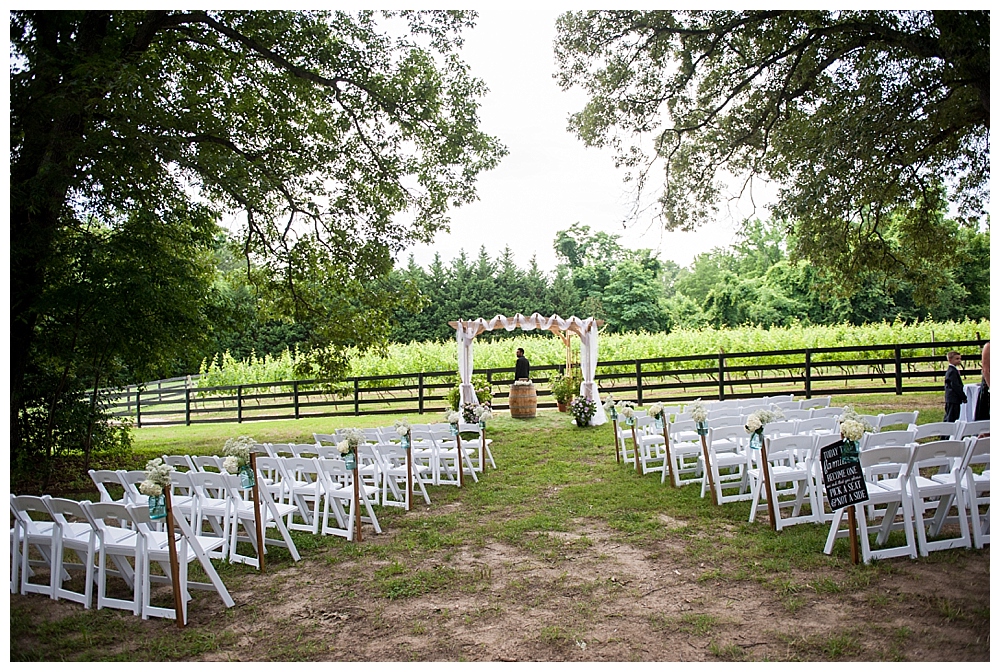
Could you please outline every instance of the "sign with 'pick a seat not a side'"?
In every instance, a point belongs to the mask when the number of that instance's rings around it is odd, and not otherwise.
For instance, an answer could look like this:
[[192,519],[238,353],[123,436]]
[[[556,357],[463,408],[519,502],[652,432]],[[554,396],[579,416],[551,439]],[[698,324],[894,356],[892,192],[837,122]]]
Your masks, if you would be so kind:
[[868,501],[869,497],[862,469],[852,442],[846,440],[842,440],[821,449],[821,464],[826,492],[830,507],[834,511],[844,507]]

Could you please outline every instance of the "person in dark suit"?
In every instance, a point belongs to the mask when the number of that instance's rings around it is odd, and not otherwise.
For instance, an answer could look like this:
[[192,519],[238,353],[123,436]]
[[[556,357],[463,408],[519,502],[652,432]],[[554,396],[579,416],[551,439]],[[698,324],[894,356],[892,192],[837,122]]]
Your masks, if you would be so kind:
[[956,422],[960,416],[961,406],[967,399],[957,365],[961,363],[961,354],[955,351],[950,351],[947,355],[949,365],[945,374],[945,405],[944,422]]
[[525,357],[523,348],[517,348],[516,353],[517,357],[515,369],[515,380],[530,380],[530,361]]

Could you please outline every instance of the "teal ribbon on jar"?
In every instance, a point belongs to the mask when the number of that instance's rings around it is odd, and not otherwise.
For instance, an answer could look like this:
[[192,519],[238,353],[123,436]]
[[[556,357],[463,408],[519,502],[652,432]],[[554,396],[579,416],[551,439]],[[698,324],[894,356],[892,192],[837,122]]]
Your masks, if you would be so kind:
[[458,424],[453,422],[450,426],[451,435],[453,436],[457,436],[458,434]]
[[166,499],[164,494],[148,496],[149,517],[152,520],[162,519],[166,517]]
[[750,448],[754,450],[760,450],[763,446],[763,428],[752,433],[750,439]]
[[410,436],[408,431],[407,433],[401,436],[401,446],[406,449],[410,447]]
[[699,436],[706,436],[708,433],[708,428],[707,421],[696,421],[696,431]]
[[355,452],[351,451],[344,455],[345,465],[348,471],[353,471],[357,466],[357,462]]
[[612,406],[610,410],[612,420],[617,420],[618,416],[617,410],[615,406]]
[[255,483],[255,476],[249,464],[244,464],[239,467],[239,474],[242,488],[246,489],[254,487]]
[[480,431],[481,430],[485,430],[486,426],[486,422],[482,420],[480,420],[478,424],[479,424]]
[[654,425],[656,429],[661,430],[663,429],[663,418],[662,414],[655,417],[654,420]]

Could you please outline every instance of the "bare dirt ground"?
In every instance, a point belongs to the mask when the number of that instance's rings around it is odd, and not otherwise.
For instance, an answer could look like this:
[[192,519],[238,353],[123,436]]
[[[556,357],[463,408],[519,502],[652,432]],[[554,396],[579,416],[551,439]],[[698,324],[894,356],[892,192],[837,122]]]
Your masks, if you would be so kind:
[[[407,567],[430,573],[456,568],[461,579],[421,595],[387,600],[374,577],[391,563],[367,557],[331,565],[325,551],[310,554],[301,562],[261,576],[248,572],[233,594],[237,607],[227,612],[214,594],[196,594],[187,631],[212,633],[220,645],[200,660],[425,661],[591,661],[876,660],[989,661],[989,551],[953,553],[942,559],[888,561],[892,571],[871,572],[868,585],[844,581],[844,572],[794,572],[787,577],[788,592],[757,581],[709,579],[730,568],[692,564],[682,545],[667,541],[640,550],[618,542],[601,529],[586,529],[584,534],[551,534],[565,551],[540,557],[501,543],[455,549],[438,559]],[[10,600],[54,620],[79,612],[79,606],[32,596],[17,596]],[[161,635],[177,626],[159,619],[142,622],[125,613],[132,636]],[[378,544],[393,533],[367,539],[365,544]]]

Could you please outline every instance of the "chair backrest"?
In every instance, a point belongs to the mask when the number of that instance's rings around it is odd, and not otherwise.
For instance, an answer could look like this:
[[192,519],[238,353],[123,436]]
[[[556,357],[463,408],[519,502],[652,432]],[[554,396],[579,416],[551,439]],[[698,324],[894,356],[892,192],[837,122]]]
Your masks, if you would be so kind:
[[879,427],[879,431],[886,431],[887,429],[896,425],[902,425],[906,428],[917,423],[918,410],[910,412],[897,412],[882,415]]
[[128,513],[126,504],[116,502],[98,502],[80,501],[82,510],[86,519],[100,535],[108,525],[108,520],[117,522],[116,528],[124,528],[131,524],[132,520]]
[[198,456],[193,456],[192,459],[198,471],[208,471],[218,473],[223,470],[220,458],[214,455],[200,455]]
[[821,397],[802,400],[800,408],[806,410],[816,409],[829,407],[832,399],[831,395],[826,397]]
[[914,432],[910,430],[895,430],[891,431],[874,433],[865,433],[860,443],[860,449],[863,451],[879,446],[905,446],[914,443]]
[[827,407],[816,408],[812,409],[812,418],[825,417],[834,417],[838,419],[844,413],[844,406],[829,406]]
[[839,423],[836,417],[818,417],[798,421],[796,432],[799,433],[828,434],[835,433],[839,433]]
[[783,414],[786,420],[806,420],[811,418],[812,410],[810,409],[783,409]]
[[637,431],[641,429],[650,428],[655,426],[655,420],[652,416],[644,415],[646,416],[636,417],[635,427]]
[[335,434],[329,434],[313,433],[313,436],[316,443],[320,445],[336,445],[339,441]]
[[88,472],[100,495],[102,502],[124,502],[127,498],[124,488],[121,499],[115,497],[108,489],[108,485],[116,489],[124,487],[116,472],[112,470],[95,470],[91,469]]
[[319,446],[316,444],[289,443],[288,448],[292,453],[294,457],[313,457],[318,456],[319,452],[318,451]]
[[979,421],[971,421],[963,423],[956,437],[958,439],[964,438],[970,436],[977,436],[980,434],[990,432],[990,420],[981,420]]
[[145,470],[119,470],[115,472],[119,480],[125,491],[125,498],[127,503],[134,503],[145,504],[145,499],[138,489],[138,485],[147,478],[147,474]]
[[777,409],[784,410],[799,410],[801,407],[801,401],[786,401],[772,402],[770,405]]
[[957,422],[934,422],[921,425],[913,425],[909,428],[914,432],[914,441],[918,441],[929,438],[936,440],[940,437],[947,439],[958,439],[959,426]]
[[859,460],[867,480],[874,481],[896,478],[900,476],[905,476],[905,472],[912,449],[907,446],[880,446],[859,453]]
[[778,421],[767,423],[764,427],[764,436],[769,437],[776,438],[783,435],[792,435],[796,433],[797,427],[797,421],[793,420],[787,420],[785,421]]
[[707,422],[710,427],[717,426],[721,427],[731,425],[737,425],[744,424],[745,420],[745,416],[737,412],[736,413],[726,409],[725,414],[714,417],[710,416]]
[[68,530],[68,524],[73,521],[68,520],[67,517],[77,518],[76,522],[83,522],[87,520],[86,515],[79,501],[67,499],[47,497],[42,500],[48,509],[49,513],[52,518],[64,531]]
[[[915,474],[917,469],[926,466],[961,463],[967,451],[967,446],[965,442],[960,440],[941,440],[912,446],[912,450],[907,467],[907,474],[911,475]],[[959,469],[954,478],[959,479],[963,475]]]
[[318,458],[325,458],[342,459],[343,457],[338,448],[334,445],[320,445],[316,447],[316,454]]
[[164,463],[174,467],[174,472],[187,471],[194,471],[196,468],[190,456],[186,455],[163,455],[162,458]]
[[224,499],[227,495],[227,479],[230,474],[219,472],[190,472],[187,474],[183,474],[182,478],[186,477],[191,486],[200,499],[204,500],[209,499]]
[[40,514],[46,521],[54,523],[49,508],[44,500],[50,496],[15,495],[11,494],[10,498],[11,510],[17,520],[29,534],[40,534],[44,528],[39,528],[38,516],[32,517],[30,513]]
[[881,422],[882,416],[880,415],[859,414],[860,419],[865,422],[868,422],[873,428],[875,432],[879,431],[881,426]]
[[782,395],[774,395],[768,396],[761,398],[768,404],[774,404],[794,401],[794,394],[786,394]]
[[668,434],[671,438],[672,442],[678,434],[686,433],[693,433],[696,431],[697,423],[691,419],[683,419],[685,420],[676,421],[669,423],[667,428]]
[[308,480],[310,482],[315,482],[318,477],[320,467],[315,458],[297,457],[286,457],[281,459],[281,463],[287,476],[288,477],[298,481]]
[[341,459],[317,459],[316,463],[320,476],[328,487],[346,487],[353,483],[353,472],[347,470],[345,461]]
[[961,467],[966,468],[974,464],[990,464],[989,456],[990,450],[990,436],[983,437],[970,437],[965,439],[969,446]]
[[766,443],[767,458],[769,462],[791,464],[811,456],[814,451],[817,436],[811,435],[791,435],[765,439]]
[[742,445],[748,438],[745,428],[742,424],[729,425],[714,427],[710,426],[708,434],[706,438],[708,446],[714,448],[719,444],[734,445]]

